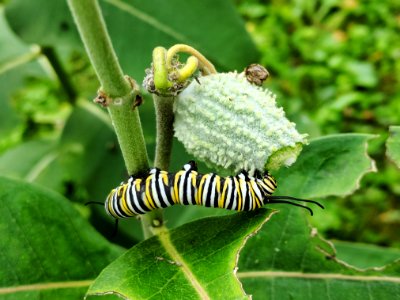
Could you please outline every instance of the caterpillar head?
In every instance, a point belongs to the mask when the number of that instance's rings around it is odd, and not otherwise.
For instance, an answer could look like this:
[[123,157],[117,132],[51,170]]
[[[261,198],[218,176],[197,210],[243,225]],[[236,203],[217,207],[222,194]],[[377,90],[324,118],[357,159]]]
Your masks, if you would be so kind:
[[267,171],[265,171],[261,179],[265,186],[265,191],[267,195],[272,195],[277,187],[277,183],[274,177]]

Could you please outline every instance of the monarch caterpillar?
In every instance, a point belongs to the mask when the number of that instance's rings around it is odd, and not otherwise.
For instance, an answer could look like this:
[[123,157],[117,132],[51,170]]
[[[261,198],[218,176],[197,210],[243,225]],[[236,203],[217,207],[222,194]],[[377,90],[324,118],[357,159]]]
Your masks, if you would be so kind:
[[128,181],[113,189],[106,198],[105,205],[106,212],[111,216],[117,219],[131,217],[142,214],[158,208],[164,208],[175,204],[190,205],[199,205],[239,211],[247,211],[262,207],[264,204],[285,203],[305,208],[313,215],[312,211],[309,207],[286,200],[300,201],[313,203],[323,208],[321,204],[315,201],[302,199],[286,196],[272,196],[277,186],[276,181],[267,171],[263,174],[256,170],[254,177],[249,175],[247,171],[241,171],[235,176],[222,177],[213,173],[199,175],[195,161],[190,161],[179,171],[175,173],[169,173],[153,167],[145,177],[130,177]]

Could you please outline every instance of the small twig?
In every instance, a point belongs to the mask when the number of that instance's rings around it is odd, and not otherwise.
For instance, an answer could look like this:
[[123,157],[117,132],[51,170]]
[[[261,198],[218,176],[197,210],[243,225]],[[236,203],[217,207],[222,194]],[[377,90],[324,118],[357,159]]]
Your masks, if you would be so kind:
[[42,47],[41,49],[41,53],[46,57],[52,67],[60,82],[64,90],[68,97],[69,102],[73,105],[76,103],[77,97],[77,93],[72,83],[69,78],[68,74],[65,71],[56,53],[52,47]]

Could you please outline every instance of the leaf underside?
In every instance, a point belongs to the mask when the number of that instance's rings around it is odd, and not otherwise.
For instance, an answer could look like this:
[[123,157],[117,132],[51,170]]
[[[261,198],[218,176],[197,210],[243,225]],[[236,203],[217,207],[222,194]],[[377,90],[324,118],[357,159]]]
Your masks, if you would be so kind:
[[361,179],[366,173],[375,171],[375,163],[368,155],[367,151],[368,141],[376,136],[367,134],[335,134],[312,140],[309,145],[305,146],[295,164],[289,168],[283,168],[278,171],[276,175],[279,187],[277,193],[284,193],[292,196],[304,198],[314,198],[332,196],[332,195],[341,196],[349,195],[359,188],[359,183]]

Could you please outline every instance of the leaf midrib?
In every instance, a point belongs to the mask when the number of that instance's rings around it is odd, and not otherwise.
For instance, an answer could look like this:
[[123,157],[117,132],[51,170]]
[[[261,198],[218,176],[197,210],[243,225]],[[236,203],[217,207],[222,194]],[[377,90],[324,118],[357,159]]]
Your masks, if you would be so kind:
[[382,276],[355,275],[338,274],[328,273],[307,273],[297,272],[275,271],[251,271],[247,272],[238,272],[237,275],[239,279],[246,278],[272,278],[276,277],[283,278],[290,278],[313,279],[319,279],[323,280],[328,279],[344,280],[361,281],[382,281],[389,282],[400,283],[400,277]]
[[181,269],[185,276],[191,284],[196,291],[200,297],[200,299],[211,299],[207,292],[193,273],[188,265],[184,260],[177,250],[174,246],[170,238],[168,230],[163,230],[165,231],[160,232],[157,236],[161,244],[166,251],[172,259],[174,261],[178,263]]
[[83,287],[87,287],[95,280],[91,279],[89,280],[73,281],[57,282],[35,283],[36,284],[23,285],[7,287],[0,287],[0,295],[7,294],[12,294],[17,292],[28,291],[33,291],[53,289],[77,288]]
[[179,41],[183,41],[187,43],[191,43],[187,37],[171,28],[171,27],[164,23],[162,23],[155,18],[138,9],[133,6],[123,2],[119,0],[102,0],[108,3],[123,11],[124,11],[155,28],[156,29],[170,36]]

